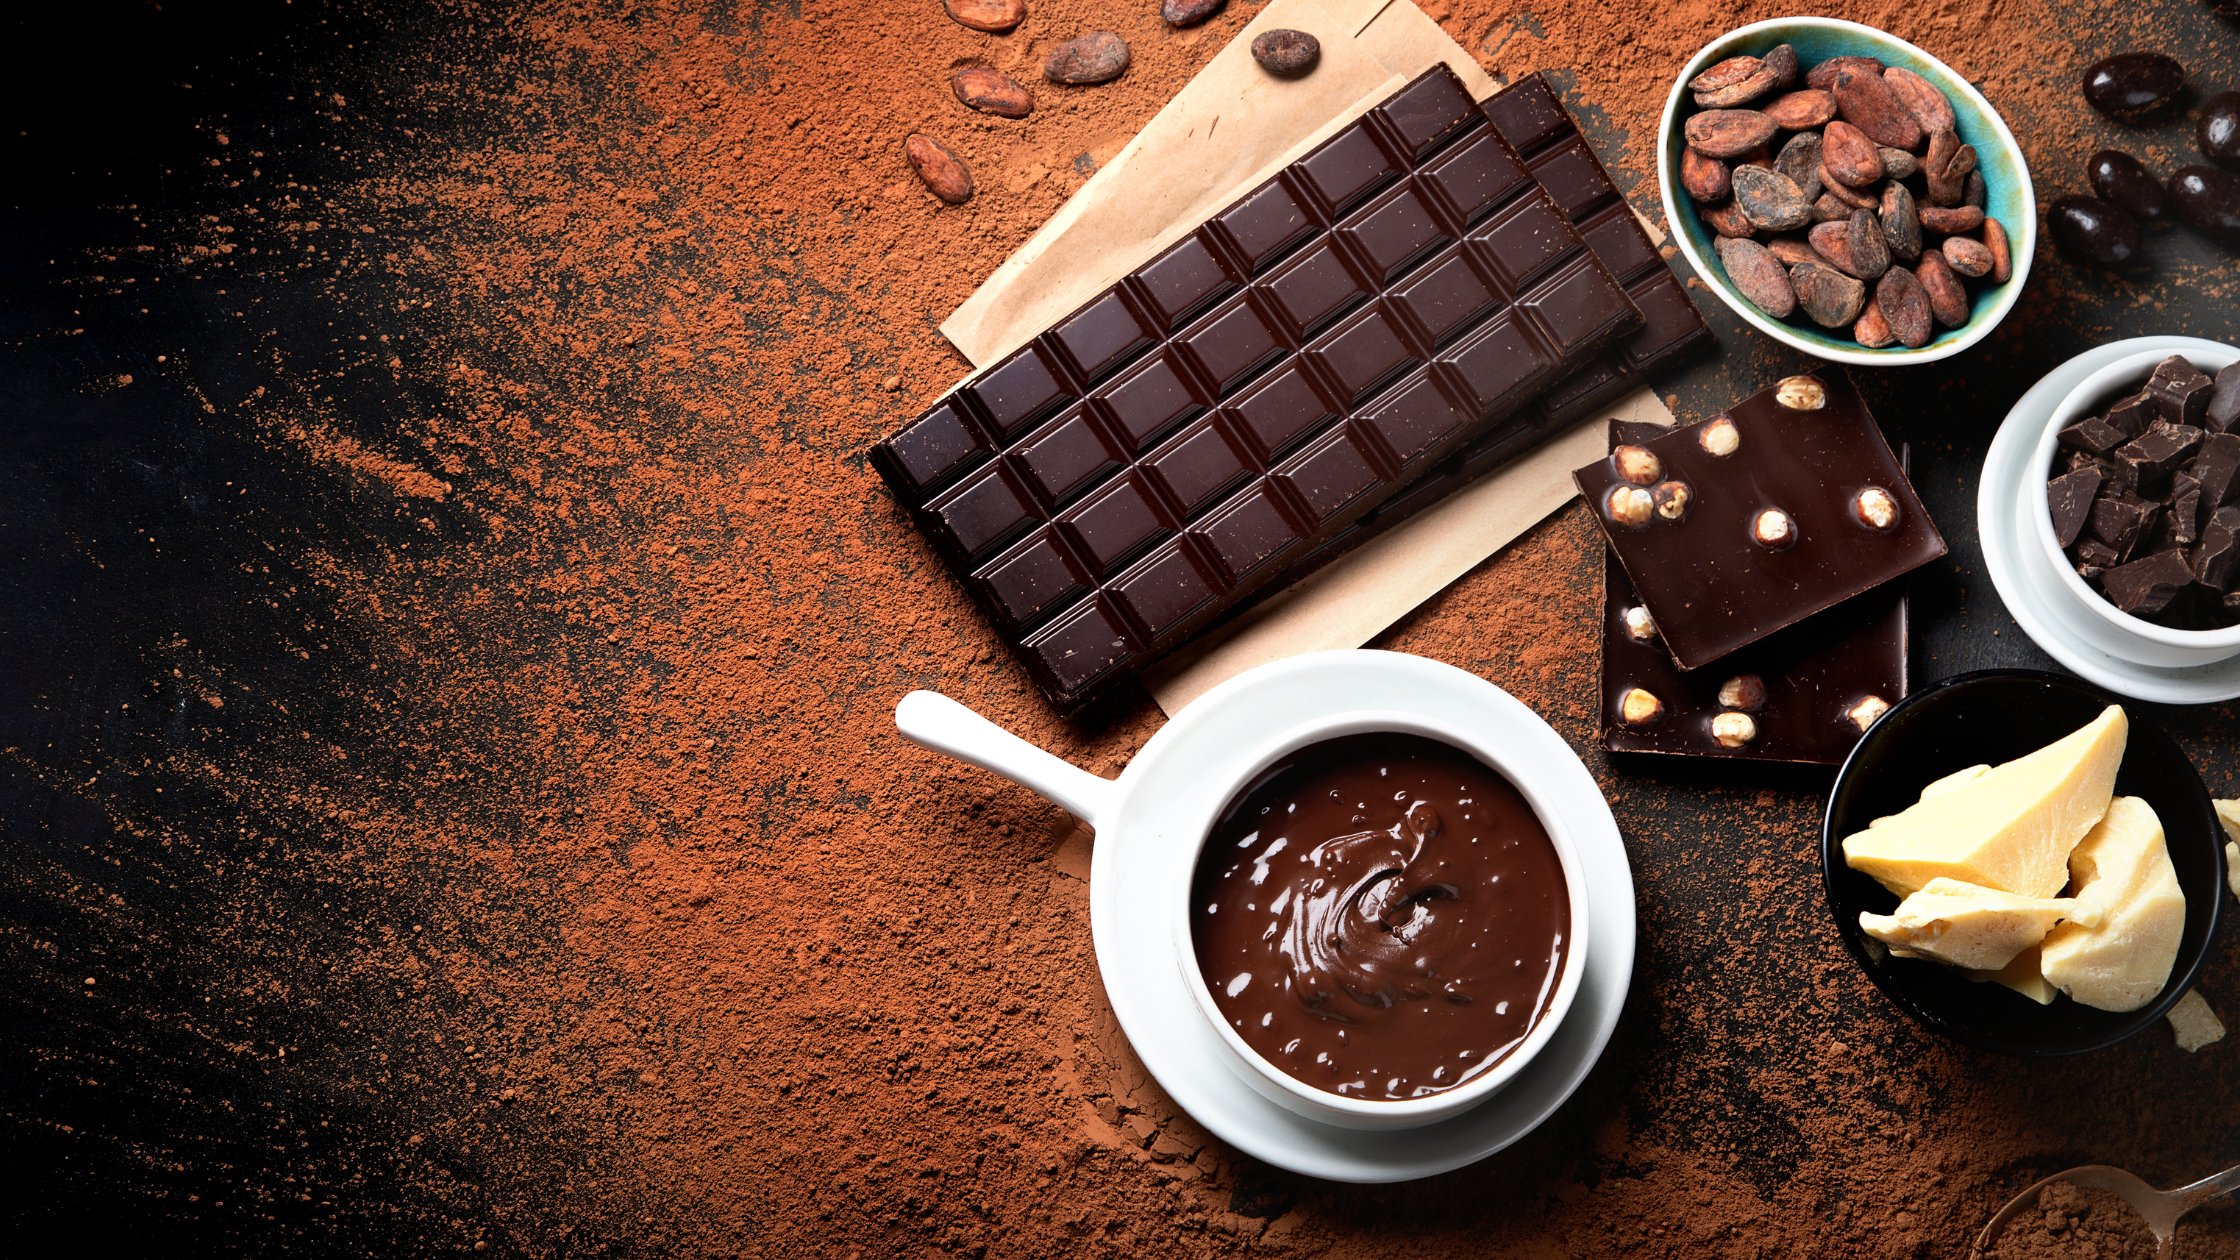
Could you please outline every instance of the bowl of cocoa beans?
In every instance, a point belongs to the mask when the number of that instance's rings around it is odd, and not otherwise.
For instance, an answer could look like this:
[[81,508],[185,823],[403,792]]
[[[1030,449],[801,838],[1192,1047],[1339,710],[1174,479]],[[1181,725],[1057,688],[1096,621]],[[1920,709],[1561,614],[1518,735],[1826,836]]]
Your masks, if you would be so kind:
[[1837,19],[1790,17],[1744,25],[1704,47],[1682,68],[1665,106],[1658,140],[1662,204],[1679,246],[1708,288],[1749,323],[1782,343],[1821,359],[1867,365],[1892,365],[1944,359],[1980,341],[2015,306],[2038,240],[2035,196],[2023,152],[1997,110],[1961,76],[1922,49],[1874,28]]

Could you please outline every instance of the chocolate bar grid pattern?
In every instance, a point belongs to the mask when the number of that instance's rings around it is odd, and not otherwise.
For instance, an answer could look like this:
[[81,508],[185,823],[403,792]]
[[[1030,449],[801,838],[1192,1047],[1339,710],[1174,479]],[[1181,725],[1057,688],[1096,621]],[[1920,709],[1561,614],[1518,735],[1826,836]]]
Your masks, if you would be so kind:
[[1170,647],[1536,393],[1640,320],[1631,303],[1448,69],[1437,67],[874,448],[872,461],[1021,654],[1043,691],[1067,710]]
[[1617,277],[1644,318],[1643,325],[1542,395],[1530,406],[1476,440],[1338,536],[1295,563],[1271,589],[1289,586],[1420,512],[1667,369],[1714,346],[1717,341],[1598,158],[1543,76],[1535,72],[1482,103],[1493,125],[1525,159],[1537,182],[1563,210],[1607,270]]

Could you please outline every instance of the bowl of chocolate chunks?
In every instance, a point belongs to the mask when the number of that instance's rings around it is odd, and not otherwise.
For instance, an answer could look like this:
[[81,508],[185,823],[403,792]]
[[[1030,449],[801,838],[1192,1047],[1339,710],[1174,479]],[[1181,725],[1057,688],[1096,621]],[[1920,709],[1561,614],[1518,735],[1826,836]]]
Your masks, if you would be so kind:
[[2240,349],[2175,355],[2153,350],[2120,360],[2089,377],[2056,407],[2041,437],[2020,500],[2023,533],[2037,542],[2024,548],[2026,574],[2046,590],[2048,606],[2079,636],[2126,662],[2166,668],[2206,665],[2240,654]]
[[1826,897],[1842,943],[1875,985],[1907,1015],[1943,1036],[1988,1051],[2034,1058],[2102,1049],[2157,1023],[2191,987],[2206,958],[2227,892],[2223,833],[2202,779],[2179,745],[2143,716],[2143,709],[2070,677],[2037,671],[2003,670],[1966,674],[1933,684],[1899,702],[1868,731],[1838,774],[1823,820],[1822,851]]
[[1679,71],[1660,123],[1658,168],[1663,207],[1679,247],[1710,290],[1759,331],[1816,358],[1875,367],[1927,362],[1954,355],[1983,338],[2014,306],[2029,272],[2037,237],[2035,197],[2025,157],[1996,108],[1962,77],[1926,51],[1874,28],[1835,19],[1788,17],[1746,25],[1706,45]]

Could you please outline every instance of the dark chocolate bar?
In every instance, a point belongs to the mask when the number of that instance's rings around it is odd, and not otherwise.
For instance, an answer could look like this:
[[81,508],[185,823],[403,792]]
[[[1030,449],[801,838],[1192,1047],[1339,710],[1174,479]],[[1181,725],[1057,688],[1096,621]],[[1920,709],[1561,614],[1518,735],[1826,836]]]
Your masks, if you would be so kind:
[[1673,657],[1682,669],[1696,669],[1945,554],[1946,547],[1848,375],[1829,367],[1814,375],[1791,377],[1706,421],[1689,425],[1573,472],[1576,482]]
[[1716,340],[1603,166],[1543,75],[1535,71],[1482,103],[1494,127],[1525,159],[1539,185],[1550,194],[1642,313],[1644,324],[1546,392],[1531,405],[1494,428],[1290,568],[1272,589],[1286,587],[1431,506],[1676,364],[1715,345]]
[[[1872,589],[1690,673],[1677,669],[1613,552],[1606,557],[1602,681],[1604,745],[1612,751],[1709,756],[1756,760],[1840,764],[1872,721],[1907,693],[1907,602],[1902,579]],[[1663,425],[1611,421],[1611,444],[1643,444],[1672,431]],[[1628,696],[1638,689],[1655,701],[1654,710],[1637,722],[1626,721]]]
[[1069,712],[1180,642],[1455,451],[1475,440],[1640,322],[1640,313],[1449,70],[1436,67],[873,448],[871,461],[1020,654],[1032,677],[1055,704]]

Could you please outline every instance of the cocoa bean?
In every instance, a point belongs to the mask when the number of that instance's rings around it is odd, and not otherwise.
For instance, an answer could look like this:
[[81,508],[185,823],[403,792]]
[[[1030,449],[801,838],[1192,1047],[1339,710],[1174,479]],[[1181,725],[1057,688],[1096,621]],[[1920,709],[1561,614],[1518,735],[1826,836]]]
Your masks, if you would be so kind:
[[990,33],[1004,33],[1018,25],[1026,14],[1023,0],[943,0],[945,10],[952,19],[974,30]]
[[1792,137],[1783,147],[1773,163],[1773,169],[1791,179],[1809,200],[1817,200],[1822,194],[1822,183],[1820,173],[1820,157],[1821,139],[1816,132],[1805,132]]
[[1762,70],[1765,64],[1761,58],[1746,55],[1728,58],[1711,66],[1689,81],[1688,86],[1692,92],[1711,92],[1734,86],[1748,79]]
[[1876,143],[1891,147],[1912,150],[1920,143],[1923,133],[1918,121],[1898,99],[1881,72],[1847,70],[1839,72],[1830,89],[1837,101],[1839,117],[1857,127]]
[[1869,296],[1853,329],[1854,338],[1862,346],[1868,348],[1883,348],[1896,343],[1896,338],[1887,320],[1882,314],[1878,296]]
[[1979,208],[1965,206],[1948,208],[1931,206],[1919,209],[1919,219],[1924,229],[1945,234],[1954,234],[1972,232],[1981,226],[1985,216]]
[[1721,238],[1748,238],[1754,236],[1758,229],[1742,213],[1739,207],[1730,201],[1716,206],[1705,207],[1701,211],[1702,218]]
[[1987,187],[1980,170],[1972,172],[1968,175],[1962,199],[1963,204],[1981,209],[1987,207]]
[[1700,202],[1716,203],[1725,199],[1731,192],[1730,174],[1727,166],[1718,160],[1707,156],[1690,146],[1683,149],[1680,165],[1680,180],[1691,197]]
[[1847,203],[1824,191],[1813,205],[1814,222],[1846,221],[1854,208]]
[[1927,295],[1931,312],[1939,324],[1957,329],[1966,322],[1969,314],[1969,305],[1966,292],[1943,254],[1936,251],[1925,251],[1914,270],[1916,278]]
[[1847,185],[1836,177],[1823,165],[1821,170],[1824,190],[1851,208],[1872,208],[1880,204],[1880,190],[1872,185],[1856,188]]
[[1948,130],[1929,133],[1927,147],[1920,164],[1923,172],[1930,178],[1934,178],[1943,172],[1959,148],[1960,142],[1955,132]]
[[1988,275],[1993,268],[1994,260],[1988,248],[1981,242],[1969,237],[1955,236],[1946,238],[1939,250],[1952,270],[1964,276],[1976,278]]
[[1311,34],[1303,31],[1279,28],[1266,31],[1255,37],[1250,46],[1251,53],[1258,64],[1269,73],[1285,78],[1300,77],[1312,70],[1319,60],[1319,41]]
[[1785,89],[1795,84],[1800,76],[1800,65],[1798,55],[1793,47],[1785,43],[1774,46],[1765,54],[1764,61],[1767,67],[1776,73],[1776,88]]
[[1805,81],[1810,88],[1831,89],[1837,76],[1848,69],[1880,74],[1884,68],[1882,63],[1875,58],[1860,56],[1843,56],[1830,59],[1817,64],[1806,75]]
[[1842,184],[1856,188],[1871,184],[1883,178],[1884,171],[1880,153],[1875,144],[1858,128],[1844,121],[1831,121],[1822,133],[1822,162],[1826,171]]
[[1826,328],[1847,328],[1857,319],[1865,302],[1866,286],[1859,280],[1825,264],[1806,262],[1791,270],[1790,279],[1799,306],[1815,322]]
[[931,191],[942,200],[951,204],[962,204],[973,195],[973,183],[969,170],[960,158],[939,141],[922,134],[912,134],[906,138],[905,155],[907,162]]
[[968,66],[955,71],[951,80],[952,89],[958,100],[971,108],[1003,117],[1016,119],[1026,117],[1032,110],[1033,100],[1029,90],[1008,76],[988,67]]
[[1802,227],[1810,222],[1810,203],[1795,183],[1777,172],[1756,166],[1739,166],[1732,172],[1731,181],[1735,203],[1750,222],[1763,230],[1784,231]]
[[1130,64],[1130,50],[1124,39],[1112,32],[1093,32],[1060,44],[1051,49],[1044,61],[1044,75],[1054,82],[1071,85],[1091,85],[1107,82],[1120,76]]
[[1835,116],[1836,108],[1832,93],[1819,89],[1802,89],[1779,96],[1762,107],[1762,111],[1782,129],[1803,132],[1823,126]]
[[[1878,210],[1886,244],[1893,257],[1910,263],[1920,257],[1922,246],[1922,229],[1914,199],[1904,184],[1891,180],[1886,185]],[[1893,327],[1897,327],[1893,313]]]
[[1920,170],[1918,157],[1908,151],[1878,146],[1878,151],[1883,161],[1885,177],[1893,179],[1902,179],[1910,177]]
[[1731,283],[1749,300],[1767,314],[1778,319],[1787,317],[1796,309],[1797,299],[1787,273],[1776,259],[1762,246],[1753,241],[1738,239],[1723,239],[1716,243],[1723,267]]
[[1923,132],[1932,134],[1940,130],[1956,130],[1956,116],[1951,103],[1944,93],[1919,75],[1901,67],[1890,67],[1883,72],[1883,77],[1893,94],[1914,116]]
[[1792,268],[1802,261],[1820,261],[1820,256],[1808,243],[1793,236],[1784,236],[1765,242],[1765,248],[1786,268]]
[[1708,156],[1725,159],[1739,156],[1770,141],[1778,129],[1771,119],[1757,111],[1724,109],[1708,111],[1689,116],[1684,127],[1687,142]]
[[1750,103],[1774,89],[1777,77],[1774,69],[1762,66],[1757,72],[1730,86],[1712,91],[1698,91],[1693,94],[1695,102],[1701,107],[1709,109],[1730,108]]
[[1849,254],[1854,264],[1850,273],[1868,281],[1877,280],[1890,266],[1889,249],[1882,233],[1878,213],[1861,208],[1855,211],[1847,225]]
[[1161,11],[1163,19],[1171,25],[1179,27],[1193,25],[1211,17],[1223,7],[1227,0],[1163,0]]
[[1986,218],[1982,226],[1983,242],[1994,260],[1990,278],[1993,283],[2003,284],[2012,277],[2012,261],[2008,239],[2002,224],[1996,218]]
[[1911,349],[1927,344],[1933,334],[1932,315],[1928,296],[1913,272],[1904,267],[1892,266],[1877,283],[1875,297],[1877,306],[1891,333],[1900,342]]
[[1857,275],[1851,255],[1848,222],[1837,221],[1815,224],[1808,234],[1810,244],[1817,257],[1806,261],[1822,261],[1852,275]]
[[1768,145],[1760,145],[1730,159],[1733,167],[1754,166],[1766,169],[1773,169],[1773,159]]

